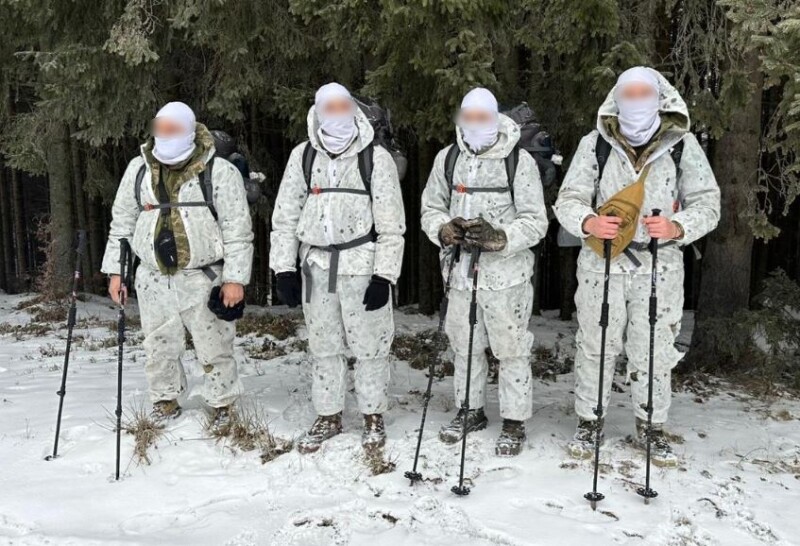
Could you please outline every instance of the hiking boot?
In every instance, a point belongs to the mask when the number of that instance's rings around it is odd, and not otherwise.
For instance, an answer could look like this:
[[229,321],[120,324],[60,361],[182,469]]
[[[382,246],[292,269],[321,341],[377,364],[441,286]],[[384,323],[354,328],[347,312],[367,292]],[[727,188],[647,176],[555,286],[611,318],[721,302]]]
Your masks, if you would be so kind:
[[150,414],[151,419],[157,424],[163,423],[164,421],[176,419],[182,414],[182,409],[176,400],[162,400],[154,403],[153,408]]
[[[679,460],[672,450],[672,448],[664,432],[662,424],[653,423],[650,434],[651,444],[651,461],[653,465],[660,467],[673,468],[678,466]],[[635,447],[646,452],[647,446],[647,421],[637,418],[636,421],[636,432],[633,443]]]
[[523,443],[527,439],[525,425],[523,421],[504,419],[501,433],[496,442],[495,451],[497,456],[506,457],[515,456],[519,454],[523,447]]
[[364,426],[362,434],[362,447],[367,450],[372,450],[384,447],[386,440],[386,436],[384,422],[383,418],[381,414],[364,414]]
[[572,458],[579,459],[589,459],[593,457],[595,448],[596,431],[600,429],[600,441],[603,442],[604,434],[602,430],[604,424],[602,420],[591,420],[579,419],[576,431],[574,437],[567,445],[567,451]]
[[302,435],[297,444],[298,452],[306,454],[315,452],[319,450],[323,442],[341,433],[342,431],[342,414],[338,413],[330,416],[318,416],[308,432]]
[[232,405],[213,408],[213,417],[209,423],[209,430],[216,434],[224,436],[229,434],[234,417],[234,410]]
[[[443,443],[450,444],[456,443],[462,439],[464,428],[464,409],[461,409],[451,422],[445,425],[440,429],[439,438]],[[469,410],[466,427],[468,432],[473,432],[485,429],[488,424],[488,420],[484,412],[483,408]]]

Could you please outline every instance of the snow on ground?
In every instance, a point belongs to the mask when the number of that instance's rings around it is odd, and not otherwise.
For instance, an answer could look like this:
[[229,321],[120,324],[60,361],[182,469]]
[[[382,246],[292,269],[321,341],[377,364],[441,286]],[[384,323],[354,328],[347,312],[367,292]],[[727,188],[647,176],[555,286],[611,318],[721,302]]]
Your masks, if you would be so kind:
[[[203,436],[199,367],[189,351],[184,359],[194,390],[184,404],[187,410],[154,449],[152,466],[139,466],[131,461],[133,438],[123,437],[123,480],[113,482],[115,444],[109,416],[115,406],[116,372],[115,333],[108,327],[117,316],[106,300],[95,298],[79,303],[79,320],[67,389],[59,459],[47,463],[43,458],[51,452],[66,331],[63,320],[56,331],[40,335],[15,333],[4,326],[0,349],[0,544],[27,545],[98,544],[243,545],[548,545],[552,544],[711,545],[800,544],[800,400],[760,401],[725,385],[711,393],[676,392],[670,430],[683,441],[675,446],[684,463],[678,470],[654,470],[653,485],[660,496],[648,507],[634,491],[644,478],[643,457],[624,440],[633,426],[628,392],[613,394],[599,490],[607,496],[594,513],[582,496],[590,487],[591,463],[570,461],[562,449],[574,428],[570,374],[537,383],[526,451],[516,459],[501,459],[493,455],[493,442],[499,430],[496,390],[490,387],[488,430],[469,436],[466,472],[474,487],[469,497],[457,498],[449,492],[457,478],[459,447],[441,445],[434,435],[454,410],[450,377],[435,383],[420,469],[428,481],[411,488],[402,473],[411,467],[426,375],[401,361],[393,362],[387,456],[398,464],[395,472],[372,477],[361,457],[358,416],[350,393],[344,433],[311,457],[292,452],[262,466],[257,452],[242,453]],[[268,413],[276,436],[294,438],[313,421],[308,357],[298,351],[266,362],[249,358],[247,347],[263,343],[251,334],[236,341],[247,401],[257,400]],[[124,364],[125,407],[147,402],[140,335],[134,331]],[[575,325],[536,317],[531,326],[539,342],[568,356]],[[31,315],[13,308],[25,297],[0,296],[0,323],[26,325]],[[436,326],[432,319],[398,312],[398,331],[407,333]]]

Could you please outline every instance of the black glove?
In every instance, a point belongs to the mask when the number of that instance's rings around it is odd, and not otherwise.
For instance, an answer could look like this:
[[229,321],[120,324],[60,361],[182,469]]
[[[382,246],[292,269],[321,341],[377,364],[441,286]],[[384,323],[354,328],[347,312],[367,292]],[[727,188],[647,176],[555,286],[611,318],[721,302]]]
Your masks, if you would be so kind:
[[457,217],[446,223],[439,229],[439,239],[442,246],[446,246],[459,245],[464,243],[465,231],[465,227],[468,223],[468,221],[461,217]]
[[390,295],[390,281],[377,275],[373,275],[366,291],[362,302],[366,307],[366,311],[372,311],[377,310],[383,307],[388,303]]
[[245,305],[244,299],[232,307],[225,306],[220,296],[221,288],[220,286],[214,286],[211,291],[207,306],[219,319],[230,322],[242,318]]
[[494,228],[491,224],[482,217],[480,217],[474,220],[470,220],[465,226],[466,231],[465,240],[468,246],[480,248],[487,251],[501,251],[507,246],[507,238],[506,233],[502,230]]
[[276,275],[277,283],[277,293],[281,301],[291,308],[296,307],[302,303],[302,288],[295,272],[281,272]]

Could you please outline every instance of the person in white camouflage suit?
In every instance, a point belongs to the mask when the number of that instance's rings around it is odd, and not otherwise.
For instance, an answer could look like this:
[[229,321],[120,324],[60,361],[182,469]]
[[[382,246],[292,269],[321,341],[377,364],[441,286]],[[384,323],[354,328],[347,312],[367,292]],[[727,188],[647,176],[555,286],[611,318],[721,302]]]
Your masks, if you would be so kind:
[[[673,346],[682,320],[684,267],[682,249],[716,228],[720,213],[720,191],[701,145],[690,131],[688,108],[675,88],[656,70],[638,66],[623,73],[598,112],[597,128],[582,139],[563,182],[554,210],[563,228],[582,238],[614,239],[618,233],[620,218],[596,215],[591,203],[599,206],[622,189],[636,181],[642,171],[649,165],[639,223],[628,251],[612,260],[609,284],[609,320],[605,352],[606,366],[613,366],[616,354],[626,350],[637,432],[634,445],[642,448],[646,442],[651,256],[647,246],[652,236],[660,241],[657,268],[658,309],[655,328],[653,420],[653,464],[674,467],[678,461],[663,431],[671,400],[671,371],[683,355]],[[584,244],[579,257],[576,301],[579,330],[577,335],[575,407],[579,420],[575,436],[567,450],[576,458],[589,458],[593,453],[594,432],[603,426],[594,413],[597,402],[601,329],[599,325],[604,281],[604,259]],[[599,182],[596,147],[599,135],[611,145],[611,151]],[[603,405],[607,408],[614,373],[606,373]],[[675,149],[683,146],[678,165]],[[663,212],[660,216],[650,214],[654,208]]]
[[[457,142],[438,153],[422,196],[421,225],[431,241],[440,247],[445,279],[457,246],[463,248],[462,257],[455,267],[451,282],[445,329],[455,354],[454,388],[457,404],[462,405],[465,395],[467,358],[469,349],[469,321],[472,281],[469,249],[480,248],[477,296],[477,322],[472,349],[473,356],[467,425],[469,432],[485,428],[488,422],[484,411],[488,372],[485,350],[489,345],[499,361],[499,395],[502,430],[496,444],[497,455],[518,455],[526,438],[524,422],[532,415],[532,378],[530,360],[533,335],[528,329],[533,303],[532,277],[534,269],[534,254],[530,249],[545,236],[548,225],[539,171],[532,156],[517,147],[521,130],[510,118],[499,113],[496,99],[488,89],[476,88],[465,95],[458,116],[456,132]],[[462,438],[464,411],[463,407],[456,417],[440,431],[440,440],[454,444]],[[452,168],[452,177],[445,172]],[[509,167],[510,156],[515,159]]]
[[[208,307],[212,287],[220,287],[220,298],[225,307],[240,306],[250,277],[253,250],[251,220],[241,175],[233,165],[220,157],[209,163],[215,152],[212,136],[204,125],[196,122],[194,112],[184,103],[174,102],[162,107],[153,123],[153,137],[141,147],[141,154],[129,163],[116,194],[102,271],[110,276],[109,295],[119,303],[120,285],[120,238],[129,239],[133,253],[141,260],[136,276],[136,287],[147,358],[145,369],[155,419],[176,418],[182,412],[178,400],[186,391],[186,378],[180,359],[185,345],[185,329],[191,334],[197,356],[205,372],[204,393],[206,401],[214,410],[212,426],[221,429],[229,425],[232,406],[240,391],[237,367],[233,353],[234,323],[217,317]],[[172,233],[175,244],[169,256],[156,250],[164,229]],[[201,187],[202,176],[209,176],[213,194],[208,203]]]
[[[345,88],[335,82],[320,87],[308,115],[308,141],[300,144],[291,153],[276,200],[272,221],[270,264],[276,274],[278,295],[290,308],[302,303],[309,337],[309,349],[314,361],[312,399],[318,416],[308,432],[298,441],[298,450],[304,453],[316,452],[323,442],[342,431],[342,413],[345,402],[347,367],[346,349],[350,349],[356,358],[355,385],[360,410],[363,415],[362,445],[367,449],[382,448],[386,440],[382,414],[388,408],[389,354],[394,335],[391,287],[399,278],[404,245],[405,217],[396,164],[386,149],[373,143],[373,128]],[[302,273],[302,289],[295,271],[299,251]]]

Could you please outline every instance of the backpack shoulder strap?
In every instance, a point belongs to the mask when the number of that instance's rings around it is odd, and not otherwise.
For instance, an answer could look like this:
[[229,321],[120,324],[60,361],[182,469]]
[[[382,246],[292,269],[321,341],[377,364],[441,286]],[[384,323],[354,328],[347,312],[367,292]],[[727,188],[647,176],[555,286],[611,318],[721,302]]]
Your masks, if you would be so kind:
[[371,143],[359,152],[357,157],[359,170],[364,187],[371,197],[371,183],[374,164],[374,144]]
[[514,184],[519,158],[520,148],[518,143],[505,158],[505,165],[509,190],[511,197],[513,203],[514,200]]
[[452,188],[454,181],[454,173],[457,161],[460,154],[460,149],[457,143],[452,144],[445,157],[444,171],[445,179],[449,188]]
[[598,134],[595,147],[595,152],[598,169],[597,178],[595,182],[595,189],[592,201],[592,209],[596,208],[596,203],[599,192],[600,184],[606,164],[609,158],[612,148],[610,143],[599,133]]
[[677,142],[670,152],[671,156],[676,168],[676,180],[680,179],[682,174],[681,161],[684,148],[684,140],[682,139]]
[[215,220],[219,218],[213,202],[213,178],[212,173],[215,156],[212,155],[206,164],[205,169],[199,173],[200,185],[204,200]]
[[317,151],[312,145],[310,141],[305,146],[302,157],[302,165],[303,175],[306,182],[307,189],[310,193],[311,185],[311,177],[313,165],[316,157]]
[[598,168],[598,183],[602,177],[604,170],[612,149],[611,145],[602,135],[598,133],[595,150]]
[[141,189],[144,177],[146,173],[146,164],[143,163],[137,172],[135,180],[134,191],[134,195],[138,209],[142,212],[143,208],[141,198]]

